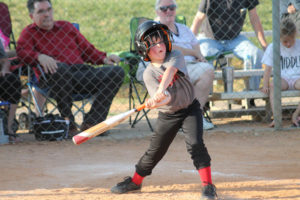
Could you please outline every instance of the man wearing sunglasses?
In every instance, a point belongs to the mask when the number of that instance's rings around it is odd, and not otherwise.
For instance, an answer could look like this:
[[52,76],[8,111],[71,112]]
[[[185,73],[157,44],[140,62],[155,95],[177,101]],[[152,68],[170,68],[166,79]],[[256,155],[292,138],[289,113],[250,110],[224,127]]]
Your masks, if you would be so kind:
[[[254,45],[246,36],[240,35],[245,20],[247,9],[249,13],[249,17],[252,27],[253,27],[259,42],[263,50],[268,46],[264,36],[263,28],[256,10],[256,6],[259,4],[258,0],[202,0],[197,13],[193,21],[191,28],[192,32],[197,35],[201,26],[201,33],[199,36],[200,48],[204,56],[212,56],[224,51],[232,51],[237,58],[245,60],[249,54],[252,62],[252,69],[259,69],[262,67],[261,63],[261,59],[263,55],[263,51]],[[250,90],[258,90],[261,77],[251,77],[249,82]],[[253,98],[249,105],[255,106]]]
[[175,11],[177,7],[177,6],[174,2],[174,4],[164,6],[160,6],[159,8],[160,10],[161,11],[165,13],[169,10],[168,9],[171,11]]
[[[157,16],[156,20],[165,25],[168,26],[169,29],[173,38],[172,48],[179,50],[183,53],[185,60],[189,76],[195,88],[196,97],[200,104],[203,111],[203,107],[207,102],[210,90],[212,88],[214,76],[214,70],[212,65],[205,60],[201,53],[198,41],[197,40],[191,31],[186,25],[175,22],[176,12],[177,5],[175,0],[157,0],[155,7]],[[203,117],[203,129],[206,130],[213,129],[214,125],[207,119]],[[139,74],[145,68],[140,64],[137,74]],[[142,79],[141,75],[138,79],[138,81]]]

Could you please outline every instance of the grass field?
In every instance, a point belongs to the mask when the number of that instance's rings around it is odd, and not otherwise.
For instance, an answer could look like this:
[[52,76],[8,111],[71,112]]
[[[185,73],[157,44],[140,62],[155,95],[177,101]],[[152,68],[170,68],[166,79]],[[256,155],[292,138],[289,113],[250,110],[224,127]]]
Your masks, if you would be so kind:
[[[76,22],[80,24],[80,31],[98,48],[104,51],[108,52],[125,51],[129,49],[129,40],[130,36],[129,29],[129,25],[130,19],[134,16],[143,16],[151,18],[155,18],[154,5],[156,0],[87,0],[52,0],[55,13],[55,19],[60,19],[67,20],[71,22]],[[23,28],[30,23],[31,23],[26,6],[27,0],[3,0],[9,7],[11,14],[13,26],[13,30],[17,39]],[[178,0],[177,2],[178,6],[177,13],[186,16],[187,20],[187,25],[190,26],[199,5],[200,1],[186,0]],[[261,0],[257,10],[264,28],[266,30],[272,29],[272,1],[268,0]],[[245,31],[250,31],[252,28],[247,18],[244,28]]]

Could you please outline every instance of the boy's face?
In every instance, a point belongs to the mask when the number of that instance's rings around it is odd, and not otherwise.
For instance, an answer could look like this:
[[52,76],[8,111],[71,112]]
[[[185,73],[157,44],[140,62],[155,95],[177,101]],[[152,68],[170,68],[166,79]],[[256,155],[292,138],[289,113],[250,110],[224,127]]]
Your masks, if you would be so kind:
[[293,35],[284,36],[280,37],[280,40],[283,46],[285,46],[287,48],[292,48],[290,47],[294,46],[296,39],[295,34]]
[[152,36],[151,41],[149,38],[150,45],[150,49],[148,53],[149,59],[150,57],[151,62],[163,62],[166,55],[166,46],[163,40],[159,37]]

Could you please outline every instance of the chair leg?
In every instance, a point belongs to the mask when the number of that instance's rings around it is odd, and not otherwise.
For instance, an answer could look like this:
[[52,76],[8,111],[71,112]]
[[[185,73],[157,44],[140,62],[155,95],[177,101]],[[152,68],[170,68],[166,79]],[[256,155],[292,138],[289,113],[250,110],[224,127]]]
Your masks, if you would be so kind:
[[[206,106],[204,106],[203,109],[203,117],[205,117],[206,118],[208,122],[212,123],[212,121],[210,117],[208,112],[209,110],[210,109]],[[208,104],[209,106],[209,101]]]
[[154,130],[147,115],[150,110],[144,111],[146,110],[141,110],[143,111],[143,115],[139,117],[139,115],[141,111],[137,112],[136,116],[132,123],[131,128],[134,128],[134,125],[138,123],[143,117],[145,117],[149,127],[152,133]]
[[[132,79],[130,76],[129,90],[129,110],[131,110],[133,106],[132,107],[132,103],[135,101],[131,99],[134,97],[132,95]],[[132,122],[132,118],[130,115],[129,119],[129,123],[131,126]]]
[[[144,117],[145,117],[149,127],[152,132],[153,132],[154,129],[153,128],[149,119],[147,115],[150,110],[147,110],[147,112],[144,108],[143,110],[143,114],[139,119],[139,115],[141,111],[137,113],[134,120],[129,122],[131,122],[131,127],[133,128],[135,124],[136,124]],[[132,87],[134,90],[135,94],[137,94],[137,98],[139,103],[142,104],[144,103],[148,94],[148,93],[145,94],[142,100],[139,95],[138,90],[132,79],[131,78],[132,83],[131,81],[131,96],[132,98]],[[130,99],[130,106],[133,105],[132,108],[134,105],[134,100],[131,104],[131,98]]]

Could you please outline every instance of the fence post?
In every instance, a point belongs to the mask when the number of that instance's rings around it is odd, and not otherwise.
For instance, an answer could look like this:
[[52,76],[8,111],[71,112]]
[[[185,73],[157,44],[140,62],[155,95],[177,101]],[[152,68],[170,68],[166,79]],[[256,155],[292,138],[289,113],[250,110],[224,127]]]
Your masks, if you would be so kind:
[[272,19],[273,39],[273,75],[274,95],[273,101],[274,103],[274,113],[273,113],[275,124],[275,130],[278,130],[282,128],[282,115],[281,94],[281,78],[280,57],[280,27],[279,4],[279,0],[273,0],[272,3]]

